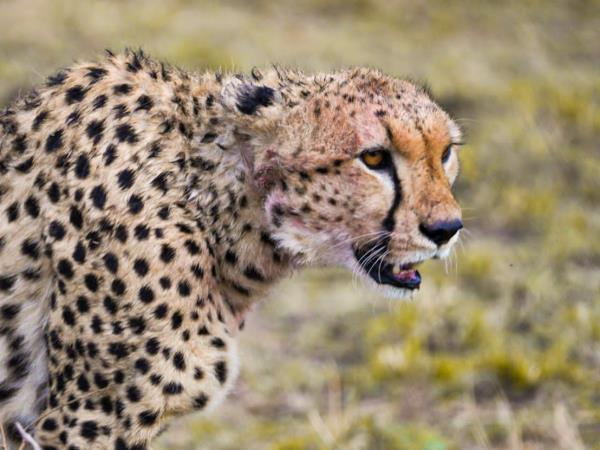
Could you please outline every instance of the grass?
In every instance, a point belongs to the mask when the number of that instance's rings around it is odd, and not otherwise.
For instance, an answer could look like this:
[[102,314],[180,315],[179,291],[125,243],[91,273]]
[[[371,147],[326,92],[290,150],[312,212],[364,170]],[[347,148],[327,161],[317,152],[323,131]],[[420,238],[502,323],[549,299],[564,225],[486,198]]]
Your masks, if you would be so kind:
[[283,283],[251,316],[242,338],[242,374],[228,402],[212,417],[191,416],[177,421],[160,439],[157,448],[274,450],[395,449],[447,450],[456,449],[600,449],[600,155],[598,144],[600,129],[600,1],[508,1],[474,3],[463,1],[342,0],[197,2],[188,0],[150,1],[3,0],[0,5],[0,96],[5,102],[74,58],[92,58],[106,47],[142,46],[152,55],[191,69],[217,67],[239,71],[276,62],[313,71],[352,65],[371,65],[395,75],[427,80],[436,96],[459,120],[466,132],[468,145],[462,151],[463,170],[456,192],[464,207],[467,229],[463,248],[449,264],[431,262],[423,270],[425,285],[415,302],[391,303],[362,288],[353,286],[348,272],[311,270]]

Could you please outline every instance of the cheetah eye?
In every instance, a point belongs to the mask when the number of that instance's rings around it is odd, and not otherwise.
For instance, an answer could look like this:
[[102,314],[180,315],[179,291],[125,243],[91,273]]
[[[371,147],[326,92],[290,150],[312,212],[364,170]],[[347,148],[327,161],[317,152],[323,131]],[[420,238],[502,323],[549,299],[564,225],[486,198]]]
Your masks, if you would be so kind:
[[453,144],[451,144],[447,146],[443,153],[441,158],[442,164],[444,164],[448,161],[450,157],[452,152],[452,148]]
[[386,150],[378,149],[376,150],[367,150],[361,153],[360,158],[365,165],[369,168],[375,170],[379,170],[385,168],[389,164],[390,158],[389,154]]

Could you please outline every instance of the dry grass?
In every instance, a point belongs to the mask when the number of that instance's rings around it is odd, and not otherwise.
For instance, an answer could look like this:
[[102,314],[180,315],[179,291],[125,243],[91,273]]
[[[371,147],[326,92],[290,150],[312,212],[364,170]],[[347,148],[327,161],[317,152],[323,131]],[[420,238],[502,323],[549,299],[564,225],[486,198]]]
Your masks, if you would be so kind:
[[189,417],[176,422],[160,439],[159,448],[182,449],[359,450],[600,449],[600,168],[598,138],[600,131],[600,5],[599,1],[536,0],[471,3],[464,1],[343,0],[198,2],[189,0],[147,1],[3,0],[0,4],[0,98],[8,99],[74,58],[91,58],[106,48],[142,45],[150,54],[190,68],[219,67],[240,71],[275,62],[315,70],[351,65],[373,65],[393,74],[428,80],[435,94],[465,128],[468,144],[462,152],[463,170],[456,192],[464,206],[468,233],[451,264],[428,263],[423,270],[424,288],[414,303],[393,304],[351,284],[351,275],[340,271],[310,271],[282,284],[249,320],[242,345],[243,370],[238,385],[225,406],[213,418]]

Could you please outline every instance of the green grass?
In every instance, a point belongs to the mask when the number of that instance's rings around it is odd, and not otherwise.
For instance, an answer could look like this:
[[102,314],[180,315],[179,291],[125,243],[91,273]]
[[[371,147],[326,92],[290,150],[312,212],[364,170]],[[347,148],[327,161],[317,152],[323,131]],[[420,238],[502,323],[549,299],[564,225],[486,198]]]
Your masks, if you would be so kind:
[[211,417],[190,416],[176,422],[158,441],[158,448],[185,449],[353,450],[552,449],[600,449],[600,132],[600,1],[503,1],[499,2],[344,0],[199,2],[193,1],[65,1],[7,0],[0,2],[0,97],[4,102],[43,79],[51,71],[76,59],[93,58],[106,47],[142,46],[152,55],[191,69],[218,67],[239,71],[275,62],[310,70],[325,70],[351,65],[377,66],[392,74],[427,80],[438,100],[451,111],[465,130],[468,144],[462,151],[463,170],[456,192],[464,208],[467,230],[462,248],[448,264],[433,262],[424,265],[424,288],[413,303],[391,303],[354,284],[344,271],[308,271],[284,283],[250,317],[241,344],[243,368],[237,387],[223,407]]

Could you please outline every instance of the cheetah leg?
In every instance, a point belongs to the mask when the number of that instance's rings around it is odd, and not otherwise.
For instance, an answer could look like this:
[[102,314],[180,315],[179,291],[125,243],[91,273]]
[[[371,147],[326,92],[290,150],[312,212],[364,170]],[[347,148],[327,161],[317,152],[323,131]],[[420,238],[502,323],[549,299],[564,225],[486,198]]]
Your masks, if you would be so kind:
[[[45,450],[91,448],[96,449],[143,450],[170,418],[194,410],[206,410],[218,404],[231,386],[237,374],[236,344],[234,338],[236,321],[215,287],[217,282],[211,278],[213,262],[205,240],[191,221],[173,211],[168,222],[147,217],[145,222],[151,230],[160,229],[159,233],[148,233],[142,242],[132,239],[126,243],[110,239],[95,256],[90,251],[80,265],[61,272],[69,278],[55,293],[56,301],[50,314],[48,333],[50,392],[48,407],[37,425],[35,437]],[[61,259],[61,251],[70,256],[78,242],[65,239],[53,248],[55,258]]]

